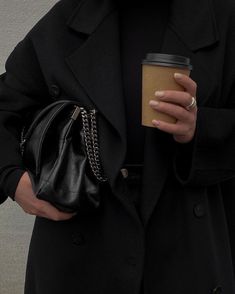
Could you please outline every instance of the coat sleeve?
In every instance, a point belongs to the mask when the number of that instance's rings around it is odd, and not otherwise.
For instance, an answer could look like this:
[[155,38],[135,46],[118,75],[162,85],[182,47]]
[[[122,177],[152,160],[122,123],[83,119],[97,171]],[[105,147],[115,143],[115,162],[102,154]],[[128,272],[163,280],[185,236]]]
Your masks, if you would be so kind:
[[188,144],[177,144],[176,153],[174,164],[176,175],[179,181],[184,185],[189,185],[206,186],[222,182],[223,181],[235,177],[235,109],[218,109],[203,107],[198,109],[197,127],[194,140]]
[[[176,155],[174,161],[174,167],[176,176],[182,185],[187,185],[206,186],[220,183],[231,178],[235,177],[235,65],[235,56],[234,52],[235,36],[235,7],[234,2],[230,2],[230,11],[226,21],[226,25],[219,27],[219,30],[224,33],[220,35],[220,39],[215,50],[208,57],[211,63],[216,64],[215,71],[210,73],[214,78],[214,88],[205,104],[199,104],[198,111],[196,133],[193,141],[188,144],[176,144]],[[218,20],[217,24],[223,23],[220,19],[221,16],[217,16]]]
[[28,114],[47,103],[49,94],[48,95],[48,90],[41,71],[37,56],[30,38],[26,35],[25,39],[18,44],[9,57],[6,63],[6,72],[0,76],[0,162],[0,203],[4,202],[8,196],[13,196],[18,182],[24,170],[24,166],[22,160],[19,147],[21,130],[25,120]]
[[222,183],[221,187],[221,191],[223,196],[223,200],[226,216],[228,228],[230,239],[230,244],[234,271],[235,274],[235,233],[234,235],[235,229],[235,199],[234,195],[235,187],[235,178],[229,180]]

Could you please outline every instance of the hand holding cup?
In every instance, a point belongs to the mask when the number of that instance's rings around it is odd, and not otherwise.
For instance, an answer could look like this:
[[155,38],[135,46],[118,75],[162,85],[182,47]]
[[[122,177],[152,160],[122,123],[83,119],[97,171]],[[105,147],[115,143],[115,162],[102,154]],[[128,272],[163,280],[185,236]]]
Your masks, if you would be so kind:
[[158,100],[151,100],[149,103],[152,108],[158,112],[163,113],[175,118],[177,122],[173,123],[157,119],[153,119],[152,122],[153,126],[159,129],[168,133],[172,134],[175,140],[180,143],[186,143],[190,142],[193,138],[195,133],[197,116],[196,93],[197,85],[191,78],[186,75],[175,73],[174,77],[177,83],[181,85],[186,91],[173,91],[175,90],[156,91],[155,94]]
[[184,143],[190,142],[193,138],[195,133],[197,112],[196,97],[196,91],[197,85],[189,76],[192,69],[189,58],[183,56],[171,55],[167,54],[149,53],[146,58],[142,63],[143,70],[142,89],[142,126],[154,127],[171,134],[177,142]]

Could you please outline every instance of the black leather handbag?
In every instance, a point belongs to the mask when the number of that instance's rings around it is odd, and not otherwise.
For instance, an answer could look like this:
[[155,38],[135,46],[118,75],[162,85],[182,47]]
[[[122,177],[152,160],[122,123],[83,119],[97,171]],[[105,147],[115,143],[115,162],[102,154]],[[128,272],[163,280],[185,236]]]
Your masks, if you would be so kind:
[[61,100],[50,104],[36,113],[30,123],[25,124],[21,133],[21,151],[25,167],[29,174],[37,198],[48,201],[63,212],[86,211],[100,206],[100,184],[107,181],[100,163],[96,116],[96,110],[86,110],[78,105],[76,101],[66,100]]

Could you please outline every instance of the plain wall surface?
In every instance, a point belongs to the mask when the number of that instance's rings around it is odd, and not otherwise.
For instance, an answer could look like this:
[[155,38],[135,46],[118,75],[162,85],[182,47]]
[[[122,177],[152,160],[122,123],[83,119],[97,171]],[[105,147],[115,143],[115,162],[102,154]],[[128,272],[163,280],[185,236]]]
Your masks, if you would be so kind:
[[[0,283],[0,294],[23,294],[23,289],[25,270],[28,248],[34,220],[34,217],[25,214],[21,208],[10,199],[0,206]],[[16,45],[42,16],[58,1],[56,0],[0,0],[0,74],[5,71],[4,65],[7,58]]]

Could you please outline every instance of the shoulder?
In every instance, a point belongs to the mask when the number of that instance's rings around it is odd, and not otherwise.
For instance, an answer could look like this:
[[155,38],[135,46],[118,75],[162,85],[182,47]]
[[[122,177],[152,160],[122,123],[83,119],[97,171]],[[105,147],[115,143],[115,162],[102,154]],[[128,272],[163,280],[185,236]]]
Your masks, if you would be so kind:
[[12,68],[16,68],[17,64],[19,68],[23,68],[26,66],[32,70],[38,63],[38,52],[48,52],[48,48],[57,48],[54,46],[58,45],[58,46],[62,44],[66,29],[66,24],[69,19],[75,12],[79,8],[81,3],[88,0],[60,0],[41,18],[37,22],[30,30],[23,39],[19,42],[11,53],[7,60],[6,65],[6,69],[9,70]]
[[76,11],[85,0],[61,0],[54,5],[42,18],[38,20],[34,27],[29,31],[28,35],[30,36],[34,36],[34,35],[47,32],[47,33],[52,32],[60,32],[58,31],[63,30],[66,25],[66,24],[69,19]]
[[224,19],[225,20],[231,20],[235,13],[235,1],[233,0],[222,0],[224,1],[218,0],[209,0],[209,2],[211,2],[213,8],[216,16],[218,19],[222,20],[223,17]]
[[235,32],[235,1],[233,0],[222,0],[224,1],[218,0],[207,0],[211,3],[212,15],[214,16],[215,20],[216,27],[219,33],[221,41],[222,40],[226,40],[226,42],[232,38],[234,42]]

